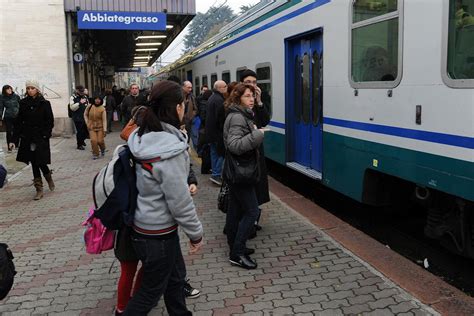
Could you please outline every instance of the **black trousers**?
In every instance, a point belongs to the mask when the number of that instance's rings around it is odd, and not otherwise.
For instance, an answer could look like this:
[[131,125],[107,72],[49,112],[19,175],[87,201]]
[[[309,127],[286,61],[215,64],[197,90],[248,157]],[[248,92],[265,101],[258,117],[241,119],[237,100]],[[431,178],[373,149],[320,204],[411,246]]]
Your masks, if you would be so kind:
[[186,307],[184,291],[184,285],[186,272],[185,265],[180,246],[178,234],[176,232],[166,239],[155,239],[132,236],[132,243],[137,255],[143,266],[143,276],[141,286],[127,305],[124,316],[136,316],[147,315],[157,304],[163,294],[165,303],[169,315],[192,315]]
[[32,164],[32,167],[34,178],[40,178],[41,176],[41,172],[43,173],[43,177],[44,176],[50,173],[50,171],[47,165],[42,165]]
[[76,134],[77,146],[85,145],[85,140],[86,140],[88,136],[88,132],[87,127],[84,121],[74,121],[74,122],[76,129]]
[[[3,122],[5,123],[6,129],[6,137],[7,145],[11,143],[13,143],[13,131],[14,119],[12,118],[5,118]],[[16,141],[15,146],[18,147],[18,142],[17,143]]]

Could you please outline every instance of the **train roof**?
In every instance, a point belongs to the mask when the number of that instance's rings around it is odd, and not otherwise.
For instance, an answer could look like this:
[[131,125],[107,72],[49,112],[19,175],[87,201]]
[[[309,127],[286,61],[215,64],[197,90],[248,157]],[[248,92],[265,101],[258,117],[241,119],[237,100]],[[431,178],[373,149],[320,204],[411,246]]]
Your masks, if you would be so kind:
[[222,28],[219,33],[209,39],[197,47],[182,56],[174,62],[160,69],[160,70],[155,76],[165,73],[167,73],[196,59],[201,57],[216,46],[219,45],[251,27],[267,19],[277,13],[302,1],[270,0],[263,0],[244,13],[238,16],[232,21]]

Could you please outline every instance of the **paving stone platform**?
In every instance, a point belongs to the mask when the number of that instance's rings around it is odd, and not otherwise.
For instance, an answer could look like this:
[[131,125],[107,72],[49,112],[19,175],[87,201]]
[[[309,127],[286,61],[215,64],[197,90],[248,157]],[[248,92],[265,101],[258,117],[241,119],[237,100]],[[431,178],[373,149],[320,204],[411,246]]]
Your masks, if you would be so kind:
[[[258,269],[249,271],[228,264],[228,250],[222,231],[226,216],[216,209],[217,186],[211,184],[206,175],[199,175],[199,192],[195,200],[205,233],[205,246],[199,254],[186,256],[187,272],[193,286],[201,290],[201,296],[186,302],[195,315],[429,315],[438,314],[434,310],[418,301],[339,245],[273,195],[271,202],[264,205],[261,223],[264,229],[247,246],[257,249],[253,257],[258,261]],[[75,138],[55,140],[52,155],[56,191],[50,193],[46,188],[43,200],[33,201],[34,192],[30,168],[22,169],[0,193],[0,241],[9,243],[14,252],[18,273],[13,290],[0,304],[0,315],[111,315],[115,304],[118,264],[114,262],[113,251],[98,256],[85,254],[82,238],[83,230],[81,224],[91,203],[91,184],[93,176],[106,163],[104,159],[93,161],[89,151],[75,150]],[[114,147],[122,142],[115,132],[105,138],[109,149],[106,159],[110,158]],[[167,315],[162,301],[150,315]],[[182,238],[183,253],[187,253],[186,239]]]

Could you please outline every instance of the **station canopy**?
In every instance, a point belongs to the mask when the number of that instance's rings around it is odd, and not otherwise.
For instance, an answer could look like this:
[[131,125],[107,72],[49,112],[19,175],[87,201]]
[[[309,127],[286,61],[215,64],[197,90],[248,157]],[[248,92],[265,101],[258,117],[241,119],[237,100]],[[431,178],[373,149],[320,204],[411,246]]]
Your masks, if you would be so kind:
[[116,69],[132,67],[142,67],[151,66],[192,19],[196,13],[195,0],[64,0],[66,14],[71,14],[72,20],[73,50],[81,50],[87,54],[100,55],[100,63],[112,66]]

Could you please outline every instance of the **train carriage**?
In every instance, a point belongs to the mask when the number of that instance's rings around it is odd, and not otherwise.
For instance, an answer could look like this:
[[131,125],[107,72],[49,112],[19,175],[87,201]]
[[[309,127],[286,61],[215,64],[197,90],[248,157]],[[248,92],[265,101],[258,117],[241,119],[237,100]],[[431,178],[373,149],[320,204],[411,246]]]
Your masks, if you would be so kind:
[[430,237],[444,240],[458,253],[474,258],[474,0],[353,0],[279,1],[264,1],[222,29],[219,34],[163,70],[193,82],[197,93],[202,84],[212,85],[217,80],[238,81],[241,70],[249,68],[257,72],[259,85],[268,96],[272,117],[270,124],[271,132],[265,134],[265,151],[268,158],[318,180],[323,184],[358,201],[374,205],[394,203],[404,195],[415,197],[428,208],[425,232]]

